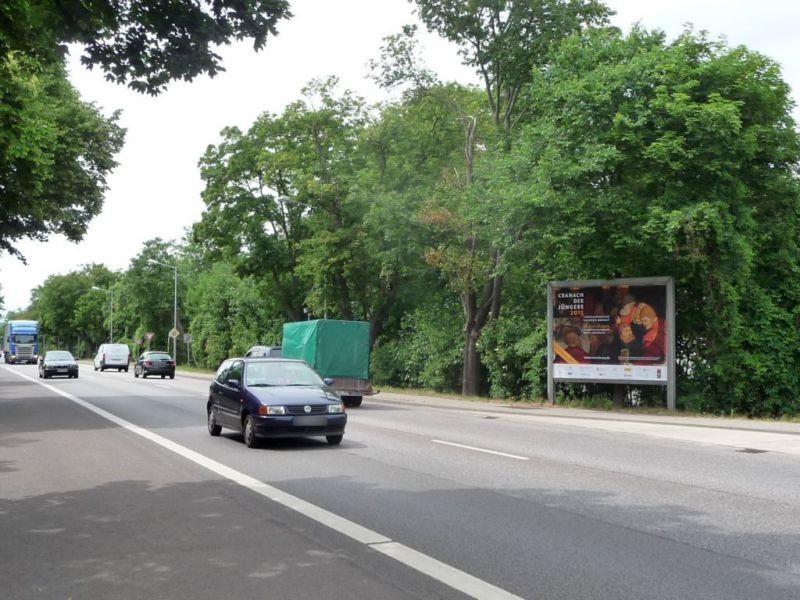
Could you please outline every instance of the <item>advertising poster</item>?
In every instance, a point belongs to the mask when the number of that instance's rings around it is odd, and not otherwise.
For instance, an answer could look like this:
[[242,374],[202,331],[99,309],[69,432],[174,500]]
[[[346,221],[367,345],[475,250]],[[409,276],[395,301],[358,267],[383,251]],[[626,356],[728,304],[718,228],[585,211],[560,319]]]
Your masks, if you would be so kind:
[[625,279],[597,284],[583,285],[579,282],[562,282],[550,285],[551,329],[550,333],[552,376],[557,381],[610,382],[625,382],[667,385],[670,347],[668,336],[668,292],[666,284],[652,283],[632,284]]

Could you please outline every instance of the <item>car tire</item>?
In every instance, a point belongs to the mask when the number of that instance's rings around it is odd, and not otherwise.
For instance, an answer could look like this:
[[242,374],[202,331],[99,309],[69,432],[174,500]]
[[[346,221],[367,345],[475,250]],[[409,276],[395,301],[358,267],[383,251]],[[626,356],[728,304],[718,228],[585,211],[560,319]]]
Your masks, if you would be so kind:
[[162,380],[165,379],[165,375],[162,374],[161,377]]
[[99,368],[95,365],[93,365],[93,366],[95,373],[98,369]]
[[343,438],[343,435],[330,435],[325,437],[329,445],[338,445],[342,442]]
[[134,377],[137,378],[139,377],[139,374],[135,368],[134,370]]
[[175,375],[173,374],[172,373],[169,377],[171,378],[169,379],[174,379]]
[[43,378],[43,375],[40,371],[39,374],[39,378]]
[[248,415],[243,422],[242,434],[245,445],[249,448],[255,448],[258,444],[258,439],[255,433],[255,423],[252,416]]
[[141,375],[143,379],[147,377],[147,374],[145,369],[143,368],[141,372]]
[[208,419],[207,417],[209,435],[216,437],[221,434],[222,428],[219,424],[216,423],[216,420],[212,410],[208,408]]
[[129,369],[126,367],[124,370],[126,373],[129,372]]
[[75,374],[74,377],[75,378],[77,379],[79,377],[78,374]]

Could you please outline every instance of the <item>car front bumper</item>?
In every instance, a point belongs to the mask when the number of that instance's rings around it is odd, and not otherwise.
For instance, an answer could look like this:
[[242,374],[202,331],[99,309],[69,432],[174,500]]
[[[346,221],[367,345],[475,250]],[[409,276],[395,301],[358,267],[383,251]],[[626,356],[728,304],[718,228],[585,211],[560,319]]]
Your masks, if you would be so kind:
[[77,376],[79,371],[77,367],[55,367],[51,368],[43,368],[42,370],[43,374],[49,377],[61,375],[62,376]]
[[343,435],[347,419],[347,414],[327,414],[323,415],[295,416],[254,416],[256,436],[270,438],[280,438]]

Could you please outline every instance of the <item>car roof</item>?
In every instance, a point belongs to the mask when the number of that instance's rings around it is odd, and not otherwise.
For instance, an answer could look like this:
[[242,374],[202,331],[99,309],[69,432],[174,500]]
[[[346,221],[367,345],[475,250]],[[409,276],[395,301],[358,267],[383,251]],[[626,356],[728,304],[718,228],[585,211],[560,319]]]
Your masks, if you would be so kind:
[[305,360],[299,359],[287,358],[276,356],[272,356],[270,357],[233,357],[225,359],[225,361],[241,360],[247,363],[260,362],[287,362],[307,364]]

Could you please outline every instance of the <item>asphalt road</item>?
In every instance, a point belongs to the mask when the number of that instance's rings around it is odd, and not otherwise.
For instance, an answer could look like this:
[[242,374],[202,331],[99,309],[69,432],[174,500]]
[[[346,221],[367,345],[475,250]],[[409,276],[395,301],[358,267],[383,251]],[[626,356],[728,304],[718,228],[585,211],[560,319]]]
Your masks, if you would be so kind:
[[321,439],[279,441],[248,450],[236,433],[211,438],[205,430],[206,381],[180,375],[174,380],[134,379],[132,373],[96,373],[83,365],[80,380],[37,380],[35,367],[0,365],[0,598],[43,598],[440,598],[643,599],[654,598],[782,599],[800,597],[800,428],[661,421],[548,411],[519,411],[435,401],[409,403],[406,398],[369,399],[351,411],[343,445],[331,448]]

